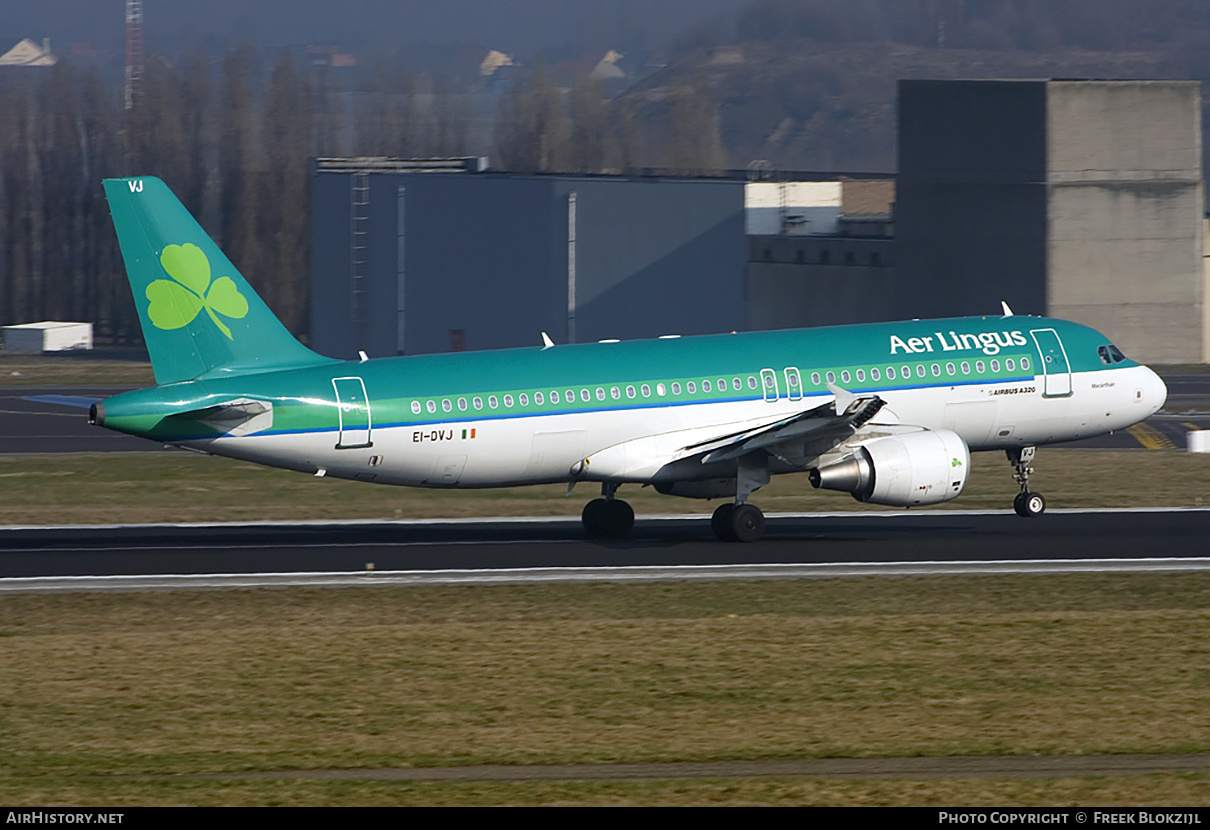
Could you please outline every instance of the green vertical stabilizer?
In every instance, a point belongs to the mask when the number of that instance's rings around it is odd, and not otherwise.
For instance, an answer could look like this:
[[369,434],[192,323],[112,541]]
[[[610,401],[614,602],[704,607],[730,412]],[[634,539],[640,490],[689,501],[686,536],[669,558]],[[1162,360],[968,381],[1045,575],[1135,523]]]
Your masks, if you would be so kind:
[[298,367],[337,362],[308,350],[284,327],[164,183],[154,176],[104,180],[105,190],[158,385],[212,376]]

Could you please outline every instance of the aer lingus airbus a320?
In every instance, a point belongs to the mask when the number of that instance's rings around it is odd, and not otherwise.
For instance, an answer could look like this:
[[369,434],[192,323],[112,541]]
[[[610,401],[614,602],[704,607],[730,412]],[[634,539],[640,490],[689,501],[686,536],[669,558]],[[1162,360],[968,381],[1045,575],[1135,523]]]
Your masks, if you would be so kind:
[[897,506],[931,505],[957,498],[967,481],[971,450],[1006,450],[1021,489],[1014,506],[1023,517],[1043,512],[1044,498],[1028,488],[1034,447],[1127,428],[1156,412],[1166,400],[1166,386],[1152,370],[1125,357],[1106,336],[1084,326],[1056,319],[1004,315],[591,344],[550,345],[508,350],[340,361],[315,354],[293,338],[162,182],[146,176],[104,182],[158,386],[108,398],[92,407],[91,422],[121,432],[211,453],[309,473],[377,483],[439,488],[479,488],[548,483],[599,482],[603,496],[588,503],[581,518],[589,535],[620,538],[632,530],[634,511],[615,494],[622,484],[652,485],[662,494],[727,500],[713,513],[712,528],[724,540],[756,541],[764,531],[764,514],[748,500],[774,474],[803,472],[819,488],[848,492],[863,502]]

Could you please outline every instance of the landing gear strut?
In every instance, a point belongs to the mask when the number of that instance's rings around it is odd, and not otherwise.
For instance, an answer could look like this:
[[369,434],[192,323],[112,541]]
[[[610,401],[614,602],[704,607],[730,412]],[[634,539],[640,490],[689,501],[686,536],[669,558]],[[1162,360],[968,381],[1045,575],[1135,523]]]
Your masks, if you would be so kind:
[[1006,450],[1006,454],[1014,469],[1013,476],[1020,486],[1021,490],[1014,500],[1014,510],[1019,516],[1028,517],[1040,515],[1045,509],[1045,500],[1041,494],[1029,490],[1029,476],[1034,471],[1031,465],[1037,450],[1034,446]]
[[619,484],[613,483],[602,483],[602,498],[595,499],[586,504],[582,512],[582,525],[590,537],[618,539],[627,537],[633,528],[634,520],[634,511],[628,503],[614,497]]
[[748,496],[769,481],[768,456],[762,452],[739,457],[737,467],[737,493],[735,502],[720,505],[712,515],[711,526],[716,537],[723,541],[756,542],[764,535],[765,519],[762,511],[754,505],[747,503]]

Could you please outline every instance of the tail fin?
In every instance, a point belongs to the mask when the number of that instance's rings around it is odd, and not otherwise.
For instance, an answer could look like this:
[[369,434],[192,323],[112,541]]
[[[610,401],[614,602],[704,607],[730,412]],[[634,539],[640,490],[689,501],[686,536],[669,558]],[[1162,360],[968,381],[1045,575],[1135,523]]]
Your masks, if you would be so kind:
[[312,365],[334,362],[307,349],[289,333],[164,183],[156,177],[104,180],[104,187],[158,385],[216,375]]

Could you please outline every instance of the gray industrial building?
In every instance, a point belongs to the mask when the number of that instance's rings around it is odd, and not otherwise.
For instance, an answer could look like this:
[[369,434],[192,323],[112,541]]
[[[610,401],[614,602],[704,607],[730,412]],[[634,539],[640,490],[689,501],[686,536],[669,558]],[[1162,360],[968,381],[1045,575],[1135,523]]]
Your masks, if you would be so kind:
[[895,217],[896,244],[895,306],[899,316],[914,317],[994,313],[1003,298],[1019,313],[1045,314],[1084,323],[1110,335],[1127,354],[1151,362],[1198,362],[1210,360],[1203,262],[1203,183],[1200,123],[1200,87],[1197,82],[1040,80],[1034,81],[901,81],[899,88],[899,171]]
[[312,345],[324,354],[345,357],[535,345],[545,330],[558,342],[810,326],[904,318],[995,314],[1004,299],[1018,313],[1044,314],[1082,322],[1105,332],[1130,356],[1152,363],[1210,362],[1210,325],[1200,130],[1200,88],[1196,82],[1023,80],[1019,81],[902,81],[899,106],[899,178],[822,182],[517,175],[487,172],[476,162],[428,166],[392,160],[319,160],[312,176]]
[[319,352],[336,357],[377,356],[538,345],[544,330],[558,343],[719,332],[743,328],[742,274],[745,257],[743,182],[730,180],[526,175],[487,172],[477,160],[430,164],[381,159],[318,160],[312,174],[311,345]]
[[844,222],[848,209],[840,205],[840,232],[812,237],[786,233],[750,237],[746,272],[748,328],[776,328],[885,319],[995,314],[1003,299],[1018,313],[1042,314],[1082,322],[1108,334],[1132,357],[1156,363],[1210,362],[1210,309],[1206,268],[1199,87],[1198,82],[1009,80],[1005,81],[901,81],[899,91],[899,171],[886,234],[875,225]]

